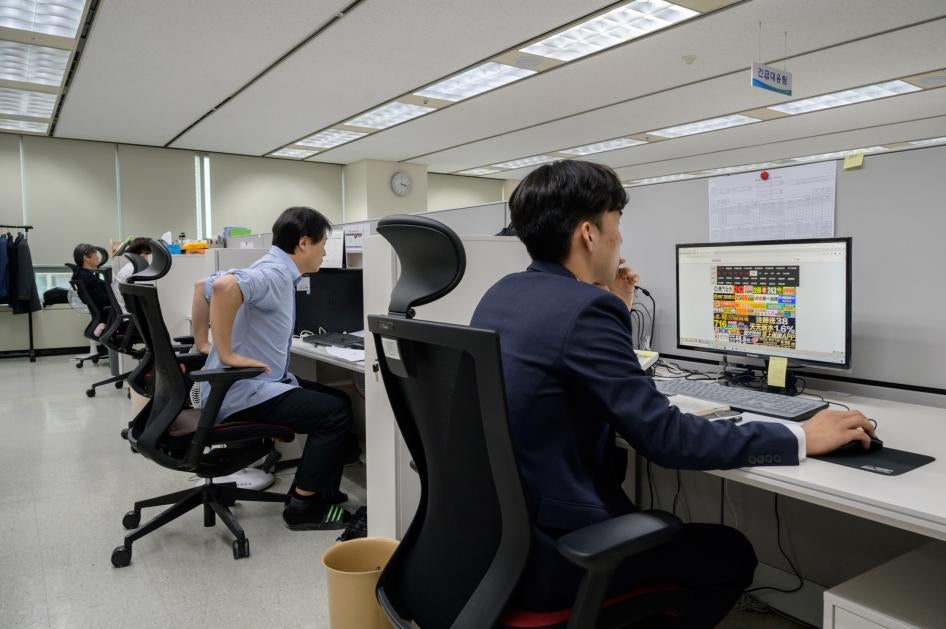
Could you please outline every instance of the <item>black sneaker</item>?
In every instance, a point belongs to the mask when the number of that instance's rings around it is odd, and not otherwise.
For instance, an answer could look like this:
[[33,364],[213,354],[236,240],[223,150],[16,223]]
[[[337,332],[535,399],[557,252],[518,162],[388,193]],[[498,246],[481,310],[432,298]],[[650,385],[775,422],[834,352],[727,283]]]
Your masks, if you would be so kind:
[[[329,504],[341,504],[346,502],[349,500],[349,496],[345,493],[337,489],[329,496],[318,496],[322,501]],[[284,504],[289,504],[295,488],[295,484],[293,483],[287,492],[284,499]]]
[[356,510],[343,533],[338,537],[336,541],[347,541],[353,539],[367,537],[367,508],[364,505]]
[[295,531],[314,530],[337,530],[344,529],[351,518],[351,513],[336,505],[328,505],[320,501],[314,500],[305,507],[297,510],[287,507],[283,512],[283,518],[288,528]]
[[352,436],[345,445],[345,450],[343,456],[343,462],[345,466],[356,464],[361,462],[361,449],[357,439]]

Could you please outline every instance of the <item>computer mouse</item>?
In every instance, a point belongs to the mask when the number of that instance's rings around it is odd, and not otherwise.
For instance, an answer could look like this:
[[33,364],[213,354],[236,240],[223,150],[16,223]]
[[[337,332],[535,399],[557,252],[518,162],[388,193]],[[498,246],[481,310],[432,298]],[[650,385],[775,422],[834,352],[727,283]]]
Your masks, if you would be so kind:
[[872,435],[869,447],[865,449],[861,441],[857,440],[853,440],[841,446],[831,453],[836,455],[851,454],[880,451],[883,447],[883,441]]

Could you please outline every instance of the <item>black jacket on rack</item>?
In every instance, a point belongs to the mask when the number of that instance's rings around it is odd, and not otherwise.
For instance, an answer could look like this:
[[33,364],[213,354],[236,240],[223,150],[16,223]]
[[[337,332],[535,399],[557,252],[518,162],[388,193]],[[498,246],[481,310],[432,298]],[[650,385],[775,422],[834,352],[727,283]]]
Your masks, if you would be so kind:
[[10,248],[12,244],[12,241],[7,234],[0,234],[0,304],[8,304],[10,296],[9,259]]
[[38,311],[42,309],[36,284],[31,254],[26,236],[18,235],[9,251],[9,302],[15,315]]

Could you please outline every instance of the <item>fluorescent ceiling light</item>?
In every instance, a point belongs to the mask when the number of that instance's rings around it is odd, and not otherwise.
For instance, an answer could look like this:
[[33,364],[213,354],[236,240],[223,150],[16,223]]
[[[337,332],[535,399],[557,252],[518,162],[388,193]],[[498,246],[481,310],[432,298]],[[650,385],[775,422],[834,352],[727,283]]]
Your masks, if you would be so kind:
[[493,174],[498,172],[502,169],[491,168],[487,167],[481,167],[479,168],[475,168],[463,171],[456,174],[464,175],[477,176]]
[[280,157],[302,159],[310,157],[319,152],[314,150],[309,150],[289,148],[283,148],[270,154],[271,157]]
[[79,26],[86,0],[0,0],[0,27],[15,29],[71,38],[75,37]]
[[649,135],[654,135],[662,137],[672,138],[696,134],[758,122],[758,119],[738,114],[703,120],[678,126],[648,132]]
[[851,89],[824,95],[768,107],[773,110],[792,115],[821,110],[849,104],[868,101],[921,90],[917,86],[898,80]]
[[57,95],[31,91],[4,88],[0,88],[0,113],[5,114],[19,115],[43,118],[51,118]]
[[540,155],[531,157],[514,160],[501,163],[493,164],[492,167],[505,170],[521,168],[551,162],[560,159],[558,158],[546,155]]
[[584,56],[631,40],[651,32],[665,28],[675,23],[696,16],[698,12],[661,0],[636,0],[537,42],[519,50],[527,53],[557,59],[563,61],[570,61]]
[[69,58],[70,52],[65,50],[11,41],[0,41],[0,79],[4,80],[57,86],[61,84]]
[[881,152],[887,150],[884,146],[872,146],[869,147],[839,151],[794,158],[791,160],[794,162],[820,161],[838,159],[851,155],[861,153],[872,153]]
[[48,122],[39,122],[5,119],[0,119],[0,129],[31,132],[46,133],[48,126]]
[[612,140],[566,149],[559,152],[575,155],[582,156],[599,153],[647,143],[643,141],[627,138],[618,138]]
[[749,172],[784,165],[784,162],[763,162],[765,163],[760,163],[736,166],[724,167],[716,168],[704,171],[703,174],[708,175],[713,175],[732,174],[744,172]]
[[447,79],[415,93],[416,96],[434,98],[455,102],[471,97],[532,75],[537,72],[494,62],[488,62],[482,65]]
[[926,146],[942,144],[946,144],[946,136],[942,137],[920,140],[912,141],[908,143],[915,146]]
[[327,129],[297,142],[296,144],[304,146],[322,148],[332,148],[360,138],[368,135],[368,133],[336,129]]
[[627,182],[627,185],[632,186],[659,183],[669,182],[693,178],[698,176],[694,174],[684,173],[669,175],[648,178]]
[[344,124],[354,126],[378,129],[384,129],[423,115],[435,110],[435,108],[403,103],[396,101],[375,109],[345,122]]

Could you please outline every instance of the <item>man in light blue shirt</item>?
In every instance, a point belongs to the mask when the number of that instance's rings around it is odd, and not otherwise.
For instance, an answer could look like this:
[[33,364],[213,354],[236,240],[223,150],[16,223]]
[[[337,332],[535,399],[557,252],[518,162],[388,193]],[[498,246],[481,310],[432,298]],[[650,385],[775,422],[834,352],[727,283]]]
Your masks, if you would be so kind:
[[[248,268],[218,272],[196,284],[192,312],[196,345],[203,353],[209,353],[205,368],[236,367],[260,367],[265,371],[255,378],[235,382],[227,394],[219,414],[219,421],[250,421],[280,424],[308,436],[283,518],[292,530],[319,530],[343,528],[350,515],[336,504],[348,498],[338,490],[342,473],[344,448],[351,437],[351,403],[343,393],[311,382],[299,381],[288,369],[295,314],[295,287],[303,273],[317,272],[324,258],[326,237],[332,226],[325,217],[311,208],[293,207],[283,212],[273,225],[273,247]],[[209,384],[201,383],[201,398],[209,397]],[[212,321],[214,340],[210,345],[208,332]]]

